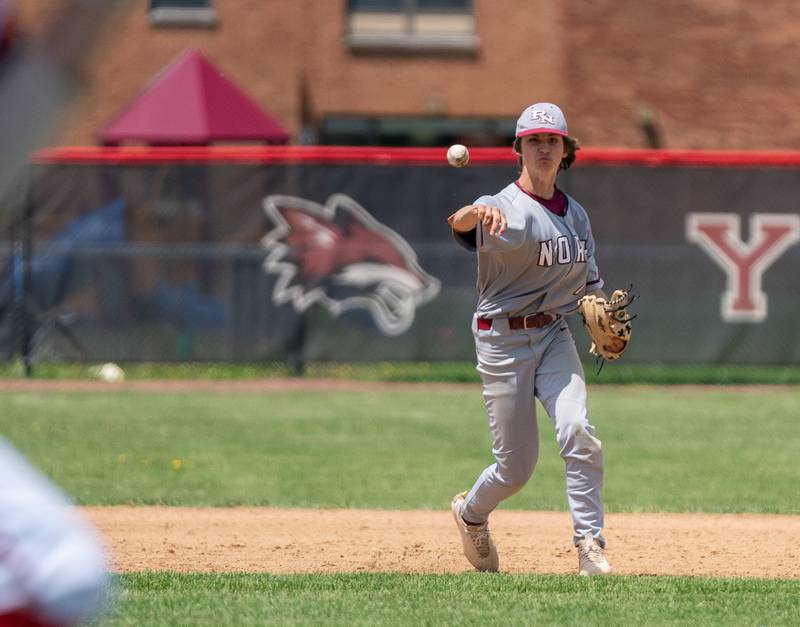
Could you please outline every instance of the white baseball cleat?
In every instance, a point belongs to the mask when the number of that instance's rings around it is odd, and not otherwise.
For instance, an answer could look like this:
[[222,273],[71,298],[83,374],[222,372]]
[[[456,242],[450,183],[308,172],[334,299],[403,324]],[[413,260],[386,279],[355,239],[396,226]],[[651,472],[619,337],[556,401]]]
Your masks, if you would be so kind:
[[584,576],[607,575],[611,573],[611,568],[605,556],[604,550],[598,541],[590,535],[586,535],[583,539],[578,542],[577,547],[579,559],[579,575]]
[[454,496],[451,503],[451,508],[461,537],[464,553],[469,562],[479,571],[497,572],[499,568],[499,558],[488,528],[488,522],[478,525],[472,525],[465,522],[461,515],[461,508],[468,492],[463,492]]

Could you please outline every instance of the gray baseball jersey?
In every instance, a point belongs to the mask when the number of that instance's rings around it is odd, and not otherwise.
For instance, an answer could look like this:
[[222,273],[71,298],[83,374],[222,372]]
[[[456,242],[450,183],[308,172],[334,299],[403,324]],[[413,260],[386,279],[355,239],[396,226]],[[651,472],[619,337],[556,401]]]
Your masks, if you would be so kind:
[[567,195],[567,209],[564,217],[555,214],[520,188],[516,183],[512,183],[493,196],[483,195],[473,203],[496,206],[504,212],[508,225],[504,235],[490,236],[487,229],[478,226],[474,244],[466,237],[457,233],[457,240],[467,247],[478,249],[478,299],[477,312],[479,316],[493,318],[541,312],[563,314],[573,311],[580,295],[603,287],[594,256],[595,246],[587,213],[579,203]]

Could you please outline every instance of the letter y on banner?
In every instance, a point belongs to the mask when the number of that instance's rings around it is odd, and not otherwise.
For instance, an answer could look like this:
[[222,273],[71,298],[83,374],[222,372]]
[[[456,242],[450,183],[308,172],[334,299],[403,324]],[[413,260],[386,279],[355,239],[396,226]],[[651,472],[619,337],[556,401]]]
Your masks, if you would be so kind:
[[762,276],[768,267],[789,247],[800,240],[800,216],[792,214],[771,214],[767,213],[753,214],[750,218],[749,240],[746,244],[741,237],[739,215],[731,213],[691,213],[687,215],[686,234],[688,241],[699,244],[726,273],[727,285],[721,301],[721,318],[727,322],[760,322],[767,318],[767,296],[761,289]]

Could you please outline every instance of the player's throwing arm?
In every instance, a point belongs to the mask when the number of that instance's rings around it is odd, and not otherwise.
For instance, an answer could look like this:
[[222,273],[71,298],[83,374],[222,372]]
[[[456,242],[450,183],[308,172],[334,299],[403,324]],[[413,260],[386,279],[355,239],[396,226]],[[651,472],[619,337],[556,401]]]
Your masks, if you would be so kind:
[[507,219],[503,212],[500,208],[493,206],[479,204],[477,205],[468,205],[463,207],[451,216],[448,220],[451,227],[455,230],[461,232],[467,232],[476,228],[479,223],[488,231],[490,235],[503,235],[507,227]]

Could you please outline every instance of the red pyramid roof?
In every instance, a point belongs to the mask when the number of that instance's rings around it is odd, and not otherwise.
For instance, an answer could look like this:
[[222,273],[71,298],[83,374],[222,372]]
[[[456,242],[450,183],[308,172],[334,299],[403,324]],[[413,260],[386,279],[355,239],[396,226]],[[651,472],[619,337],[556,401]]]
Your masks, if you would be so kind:
[[142,141],[152,144],[185,145],[202,145],[220,141],[258,141],[283,144],[288,143],[289,135],[279,124],[248,97],[236,84],[226,77],[198,50],[191,50],[181,55],[153,79],[145,91],[129,104],[101,133],[102,143],[114,145],[127,140]]

